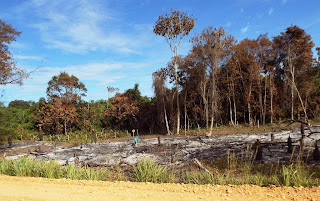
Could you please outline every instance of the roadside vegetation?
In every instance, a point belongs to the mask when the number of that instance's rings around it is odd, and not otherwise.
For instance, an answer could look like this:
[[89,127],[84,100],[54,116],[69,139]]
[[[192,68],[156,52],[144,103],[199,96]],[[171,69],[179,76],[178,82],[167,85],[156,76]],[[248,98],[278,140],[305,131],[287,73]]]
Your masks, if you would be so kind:
[[54,179],[64,178],[76,180],[91,180],[114,181],[127,181],[142,182],[165,183],[207,184],[229,185],[227,184],[237,185],[250,184],[260,186],[267,186],[271,185],[284,186],[301,186],[308,187],[320,185],[320,167],[310,167],[298,159],[290,164],[264,164],[256,163],[246,156],[238,157],[231,153],[227,159],[221,159],[213,161],[203,161],[210,172],[205,172],[191,166],[183,169],[177,169],[174,167],[164,167],[155,163],[150,159],[146,158],[142,159],[135,165],[131,168],[126,170],[119,168],[100,168],[80,167],[72,163],[65,166],[60,166],[57,162],[51,161],[42,161],[34,160],[23,157],[16,160],[8,160],[0,159],[0,174],[15,176],[28,176],[33,177],[56,178]]

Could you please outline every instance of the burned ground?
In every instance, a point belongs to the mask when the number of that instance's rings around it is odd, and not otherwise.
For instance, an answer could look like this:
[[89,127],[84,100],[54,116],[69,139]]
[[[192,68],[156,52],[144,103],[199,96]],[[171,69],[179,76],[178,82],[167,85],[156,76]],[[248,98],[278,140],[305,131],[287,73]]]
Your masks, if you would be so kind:
[[[19,157],[26,156],[37,159],[50,159],[58,161],[62,165],[74,162],[92,167],[101,166],[108,167],[117,166],[120,164],[135,164],[139,159],[147,157],[160,164],[166,166],[173,165],[176,167],[181,167],[190,164],[192,159],[205,160],[212,160],[220,158],[227,158],[228,154],[233,153],[239,157],[247,151],[254,152],[257,138],[262,149],[262,159],[258,162],[263,163],[289,163],[292,156],[288,151],[288,145],[287,141],[289,136],[292,139],[295,159],[299,153],[300,145],[301,133],[299,129],[292,129],[290,130],[281,130],[276,132],[272,132],[256,134],[255,133],[247,134],[213,135],[209,137],[204,135],[194,136],[161,136],[160,141],[160,145],[157,137],[151,138],[144,136],[139,136],[139,142],[135,145],[133,139],[127,140],[105,142],[101,142],[90,144],[82,144],[75,146],[68,146],[61,144],[55,148],[53,143],[40,141],[32,142],[24,142],[14,143],[12,148],[8,148],[7,144],[0,145],[0,152],[7,159],[15,159]],[[320,133],[315,133],[305,138],[302,157],[311,165],[320,165],[320,161],[314,160],[312,156],[315,142],[320,139]],[[313,127],[312,132],[320,131],[320,127]],[[308,136],[311,132],[306,130],[305,134]]]

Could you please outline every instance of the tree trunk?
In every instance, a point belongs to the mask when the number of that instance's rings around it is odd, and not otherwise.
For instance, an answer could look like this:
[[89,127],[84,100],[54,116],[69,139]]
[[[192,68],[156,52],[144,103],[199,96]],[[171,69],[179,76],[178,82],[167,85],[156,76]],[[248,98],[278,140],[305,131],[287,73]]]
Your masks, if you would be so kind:
[[[263,122],[264,110],[263,104],[262,89],[261,78],[259,78],[259,84],[258,82],[259,86],[259,98],[260,110],[259,121],[262,122]],[[260,74],[259,75],[260,77]]]
[[67,137],[67,127],[66,118],[64,118],[64,132]]
[[233,112],[232,105],[232,104],[230,96],[228,98],[229,102],[230,110],[229,108],[230,112],[229,111],[230,115],[230,121],[233,126],[235,125],[233,121],[233,114],[232,110]]
[[186,103],[184,106],[185,115],[184,124],[185,136],[186,134],[186,130],[187,132],[186,128],[187,130],[187,114]]
[[251,110],[251,106],[250,102],[251,94],[251,86],[252,88],[251,83],[249,87],[248,100],[248,104],[247,102],[248,108],[248,116],[249,124],[252,125],[253,121],[252,123]]
[[179,135],[180,131],[180,112],[179,97],[179,91],[178,87],[179,89],[178,76],[177,69],[177,65],[176,60],[174,65],[175,67],[175,74],[176,82],[175,80],[176,86],[176,92],[177,108],[177,135]]
[[165,105],[164,108],[164,116],[167,130],[167,135],[170,135],[170,130],[168,122],[166,110]]
[[201,96],[203,100],[204,105],[204,109],[206,122],[206,132],[208,132],[209,122],[209,111],[208,102],[208,98],[206,94],[206,82],[201,82],[201,88],[200,86],[201,92]]
[[233,98],[234,112],[234,121],[237,126],[237,112],[235,98],[235,92],[234,83],[232,84],[233,90],[232,89],[233,94]]
[[267,76],[265,79],[264,94],[264,101],[263,108],[264,106],[263,112],[264,110],[263,115],[263,125],[265,125],[266,121],[266,106],[267,92]]
[[270,118],[270,122],[272,125],[273,121],[273,86],[272,81],[273,73],[270,73],[270,114],[271,112],[270,116],[271,114]]
[[216,112],[215,110],[217,98],[216,95],[217,97],[216,90],[216,71],[218,67],[216,63],[213,64],[212,73],[212,85],[211,102],[211,118],[210,133],[211,136],[213,128],[213,123],[215,119],[214,120],[214,116]]
[[291,120],[294,120],[294,85],[295,75],[294,68],[292,62],[292,58],[290,56],[290,49],[289,47],[289,51],[288,55],[289,53],[288,60],[289,70],[291,74]]

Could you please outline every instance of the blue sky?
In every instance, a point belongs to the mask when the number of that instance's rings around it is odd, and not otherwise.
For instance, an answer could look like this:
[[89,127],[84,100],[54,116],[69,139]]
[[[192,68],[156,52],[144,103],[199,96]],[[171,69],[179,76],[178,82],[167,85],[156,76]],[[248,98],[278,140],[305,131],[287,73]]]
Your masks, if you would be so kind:
[[152,83],[152,73],[165,66],[171,57],[170,49],[164,38],[153,34],[153,27],[160,14],[170,12],[171,8],[184,11],[196,18],[196,24],[190,35],[184,38],[178,53],[185,56],[191,48],[190,38],[209,26],[217,27],[221,26],[238,40],[246,38],[255,39],[261,34],[268,33],[269,37],[277,36],[288,27],[292,25],[298,25],[311,35],[316,46],[320,46],[320,15],[319,10],[320,2],[316,0],[209,0],[56,0],[0,0],[0,18],[10,24],[22,33],[10,47],[18,66],[28,72],[40,66],[36,73],[31,74],[30,79],[25,80],[23,86],[9,85],[0,87],[2,91],[0,101],[7,103],[14,99],[31,100],[38,101],[40,97],[46,97],[47,83],[53,76],[65,71],[78,77],[86,86],[88,90],[86,100],[108,99],[107,86],[111,86],[119,88],[121,92],[133,87],[135,83],[139,83],[142,95],[153,96]]

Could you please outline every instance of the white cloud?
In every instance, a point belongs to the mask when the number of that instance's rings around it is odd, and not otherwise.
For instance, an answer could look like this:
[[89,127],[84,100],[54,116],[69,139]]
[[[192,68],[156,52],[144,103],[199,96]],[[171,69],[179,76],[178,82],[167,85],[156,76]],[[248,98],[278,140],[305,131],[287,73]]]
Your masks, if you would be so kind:
[[271,16],[274,10],[272,7],[270,9],[269,7],[268,15]]
[[27,44],[15,41],[13,42],[9,45],[9,48],[20,49],[25,49],[29,46]]
[[249,26],[248,26],[241,28],[241,33],[246,33],[248,30]]
[[[31,26],[39,31],[41,39],[45,42],[48,48],[60,49],[66,52],[75,53],[86,53],[90,51],[96,51],[101,50],[105,51],[110,50],[122,53],[137,53],[137,44],[142,37],[139,31],[136,36],[131,36],[121,30],[125,23],[121,23],[121,20],[110,9],[106,8],[106,5],[102,5],[94,1],[85,1],[69,0],[67,5],[65,1],[57,0],[53,1],[45,0],[34,0],[21,6],[19,10],[33,10],[37,17]],[[134,33],[135,29],[131,29],[131,33]]]
[[[110,85],[117,87],[121,90],[127,89],[135,83],[143,82],[145,86],[150,88],[152,81],[151,74],[146,73],[143,69],[148,66],[152,66],[156,65],[156,61],[146,61],[144,62],[119,62],[109,63],[105,62],[84,64],[80,65],[71,65],[64,67],[49,67],[45,66],[38,69],[30,75],[30,78],[25,80],[23,86],[14,85],[0,86],[0,90],[5,89],[6,90],[5,94],[6,98],[11,100],[18,99],[31,99],[36,101],[41,97],[46,97],[46,90],[48,81],[52,79],[53,76],[58,75],[62,72],[66,72],[70,75],[75,75],[80,81],[84,83],[88,90],[87,99],[99,98],[106,98],[107,93],[105,88]],[[32,67],[26,67],[27,73],[35,69]],[[133,73],[130,74],[126,73],[129,71]],[[153,94],[146,94],[151,96]],[[142,73],[139,73],[140,69]],[[150,89],[145,91],[150,91]]]
[[37,56],[33,56],[19,55],[14,55],[14,59],[25,60],[30,60],[41,61],[45,59],[44,57]]

